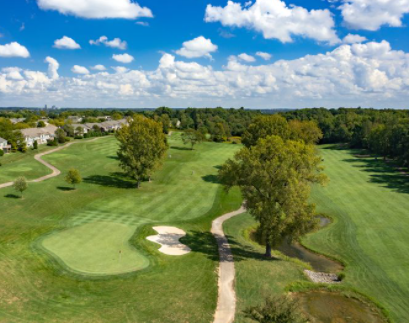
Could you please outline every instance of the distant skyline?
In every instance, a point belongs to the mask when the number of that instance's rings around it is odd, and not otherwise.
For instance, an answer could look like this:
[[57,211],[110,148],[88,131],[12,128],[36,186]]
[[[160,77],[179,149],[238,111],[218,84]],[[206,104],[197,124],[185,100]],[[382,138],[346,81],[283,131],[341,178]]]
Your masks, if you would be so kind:
[[71,0],[0,0],[0,107],[15,106],[38,106],[80,107],[153,108],[164,105],[175,108],[196,107],[273,108],[338,107],[409,108],[409,0],[264,0],[248,1],[206,0],[139,0],[82,0],[81,5]]

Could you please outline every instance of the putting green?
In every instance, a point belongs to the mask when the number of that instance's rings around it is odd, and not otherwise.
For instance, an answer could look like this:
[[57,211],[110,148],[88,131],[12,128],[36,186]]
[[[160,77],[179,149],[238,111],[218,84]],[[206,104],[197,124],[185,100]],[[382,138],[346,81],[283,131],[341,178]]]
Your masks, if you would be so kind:
[[56,232],[42,240],[42,246],[71,270],[79,273],[91,275],[113,275],[127,273],[145,268],[149,265],[149,260],[136,249],[130,245],[128,242],[137,227],[118,223],[106,222],[95,222],[81,225],[62,231]]

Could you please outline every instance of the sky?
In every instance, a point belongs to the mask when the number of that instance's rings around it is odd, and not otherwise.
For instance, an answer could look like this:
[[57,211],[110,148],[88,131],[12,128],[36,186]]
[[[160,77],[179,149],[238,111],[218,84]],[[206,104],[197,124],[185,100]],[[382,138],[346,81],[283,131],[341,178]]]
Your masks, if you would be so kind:
[[167,106],[175,108],[196,107],[213,107],[263,109],[319,107],[337,108],[344,107],[409,108],[409,0],[255,0],[251,1],[203,0],[62,0],[0,0],[0,107],[39,107],[45,106],[99,108],[152,108]]

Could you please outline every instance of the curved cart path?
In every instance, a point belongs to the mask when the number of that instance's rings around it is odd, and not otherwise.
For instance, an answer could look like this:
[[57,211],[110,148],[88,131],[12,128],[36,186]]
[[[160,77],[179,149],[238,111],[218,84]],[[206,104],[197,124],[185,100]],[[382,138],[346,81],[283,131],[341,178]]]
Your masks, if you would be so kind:
[[[61,171],[49,163],[43,160],[42,157],[49,154],[59,151],[77,143],[81,143],[78,141],[76,142],[71,142],[57,148],[48,151],[43,153],[37,154],[34,156],[34,160],[35,159],[48,168],[52,170],[52,173],[33,180],[27,181],[30,183],[35,183],[43,181],[57,176],[61,174]],[[0,189],[12,186],[14,182],[8,182],[6,183],[0,184]],[[98,137],[88,141],[81,141],[84,142],[91,142],[104,137]]]
[[239,210],[228,213],[216,219],[212,223],[212,227],[211,231],[217,241],[219,253],[220,261],[218,273],[219,276],[218,281],[218,301],[213,323],[231,323],[234,321],[236,305],[236,298],[234,286],[235,276],[235,272],[233,256],[227,239],[223,231],[223,223],[227,220],[242,213],[247,212],[243,205]]

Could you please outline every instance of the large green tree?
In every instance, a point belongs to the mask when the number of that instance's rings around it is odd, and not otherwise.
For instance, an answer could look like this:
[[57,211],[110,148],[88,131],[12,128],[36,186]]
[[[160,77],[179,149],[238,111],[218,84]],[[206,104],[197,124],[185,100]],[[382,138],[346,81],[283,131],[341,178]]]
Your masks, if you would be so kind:
[[259,223],[259,235],[264,240],[266,247],[266,256],[271,257],[271,249],[277,246],[287,236],[297,238],[310,230],[315,217],[315,206],[309,203],[310,187],[312,183],[321,183],[325,180],[325,176],[320,174],[321,169],[320,165],[321,159],[317,154],[314,146],[308,145],[301,141],[284,140],[277,136],[269,136],[264,139],[259,139],[256,145],[244,148],[236,154],[233,160],[229,159],[223,166],[219,173],[221,181],[227,189],[238,185],[246,202],[246,207]]
[[199,143],[203,140],[203,136],[202,133],[193,129],[187,129],[186,131],[182,133],[181,137],[184,144],[190,144],[192,150],[195,145]]
[[127,126],[125,126],[116,132],[116,137],[119,142],[118,156],[120,161],[121,166],[128,176],[136,180],[138,188],[143,180],[150,179],[152,174],[161,164],[168,147],[163,129],[162,124],[153,120],[140,115],[135,115],[133,121]]
[[291,134],[291,130],[286,119],[279,115],[271,115],[267,116],[262,116],[255,118],[244,133],[242,137],[242,143],[247,147],[255,145],[260,138],[265,138],[268,136],[276,135],[284,139],[290,138]]

